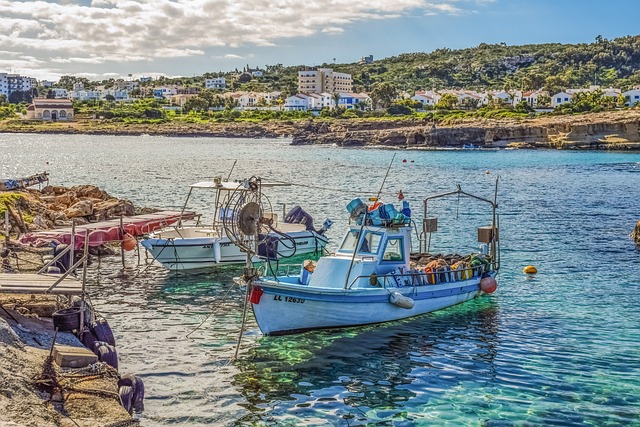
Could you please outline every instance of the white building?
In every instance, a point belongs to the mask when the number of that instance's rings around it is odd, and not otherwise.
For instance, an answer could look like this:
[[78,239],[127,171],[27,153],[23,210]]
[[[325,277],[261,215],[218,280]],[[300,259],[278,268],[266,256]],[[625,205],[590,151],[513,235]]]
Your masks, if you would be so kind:
[[625,97],[625,105],[629,106],[633,106],[639,103],[640,103],[640,87],[637,87],[633,89],[628,91],[627,91],[621,94]]
[[551,105],[554,109],[555,108],[561,105],[571,102],[572,99],[575,93],[571,93],[567,92],[560,92],[553,95],[552,94],[551,101]]
[[308,110],[308,101],[309,97],[303,94],[297,94],[286,98],[284,105],[284,110],[289,111],[303,111]]
[[205,88],[208,89],[225,89],[226,87],[226,79],[223,77],[217,77],[219,78],[206,79],[205,82]]
[[53,96],[53,98],[60,99],[64,99],[69,97],[69,95],[67,89],[63,88],[51,88],[50,90]]

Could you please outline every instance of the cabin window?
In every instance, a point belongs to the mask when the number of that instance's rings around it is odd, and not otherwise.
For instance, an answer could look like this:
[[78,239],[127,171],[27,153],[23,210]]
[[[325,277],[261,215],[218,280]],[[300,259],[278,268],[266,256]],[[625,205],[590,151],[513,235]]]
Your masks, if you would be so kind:
[[397,237],[393,238],[389,238],[383,253],[382,260],[392,262],[404,262],[403,239],[402,237]]
[[371,232],[370,231],[366,231],[362,240],[361,240],[358,252],[363,253],[371,253],[376,254],[378,251],[382,235]]
[[345,237],[341,246],[339,250],[342,251],[352,252],[355,248],[358,241],[359,235],[359,231],[357,230],[350,230]]

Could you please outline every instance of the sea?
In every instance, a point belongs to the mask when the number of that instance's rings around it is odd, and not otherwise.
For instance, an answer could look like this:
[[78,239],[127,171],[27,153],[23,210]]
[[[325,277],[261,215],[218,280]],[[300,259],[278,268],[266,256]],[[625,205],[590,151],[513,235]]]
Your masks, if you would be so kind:
[[[402,150],[324,146],[292,146],[289,139],[234,139],[127,136],[0,134],[0,178],[17,178],[48,171],[51,185],[95,185],[116,197],[130,199],[136,206],[181,210],[191,184],[216,177],[286,182],[291,186],[271,188],[265,193],[277,213],[299,205],[313,216],[317,227],[327,218],[333,219],[328,250],[336,249],[349,222],[346,205],[355,198],[379,197],[383,202],[398,204],[397,193],[402,191],[419,226],[426,196],[460,189],[498,202],[501,265],[496,292],[432,314],[378,325],[309,332],[290,336],[262,336],[250,310],[241,336],[244,291],[232,282],[242,268],[170,273],[139,251],[126,252],[124,268],[118,255],[93,260],[86,275],[90,302],[114,329],[121,372],[139,375],[145,383],[145,409],[134,417],[146,426],[640,426],[640,251],[629,236],[640,217],[640,152],[529,150]],[[455,196],[440,203],[428,203],[428,216],[438,218],[438,231],[431,234],[428,246],[434,253],[478,252],[477,227],[491,225],[489,204]],[[211,193],[193,193],[188,208],[201,212],[205,221],[212,220]],[[523,274],[524,266],[536,266],[537,275]]]

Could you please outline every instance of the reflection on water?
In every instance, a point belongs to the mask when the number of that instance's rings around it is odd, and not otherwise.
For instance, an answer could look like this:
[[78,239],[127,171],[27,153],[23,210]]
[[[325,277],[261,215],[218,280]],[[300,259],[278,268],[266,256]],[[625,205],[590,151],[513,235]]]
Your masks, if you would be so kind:
[[[242,392],[253,409],[249,415],[238,420],[239,424],[266,421],[281,423],[293,422],[297,419],[314,419],[320,423],[329,423],[337,417],[350,425],[358,425],[389,419],[412,421],[424,420],[424,415],[408,411],[408,407],[446,394],[450,388],[464,381],[491,381],[495,379],[494,361],[497,342],[497,309],[490,300],[479,300],[449,310],[389,324],[336,331],[319,331],[291,337],[262,337],[247,357],[235,362],[241,372],[235,376],[235,384]],[[459,352],[462,365],[455,367],[445,360],[451,352]]]

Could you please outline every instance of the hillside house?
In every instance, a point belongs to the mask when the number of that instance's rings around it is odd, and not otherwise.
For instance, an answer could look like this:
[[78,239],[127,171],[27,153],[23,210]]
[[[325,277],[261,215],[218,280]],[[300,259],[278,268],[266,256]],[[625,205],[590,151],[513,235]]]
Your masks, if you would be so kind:
[[27,119],[51,121],[65,120],[69,120],[73,119],[74,114],[72,101],[68,99],[33,99],[32,104],[27,109]]

